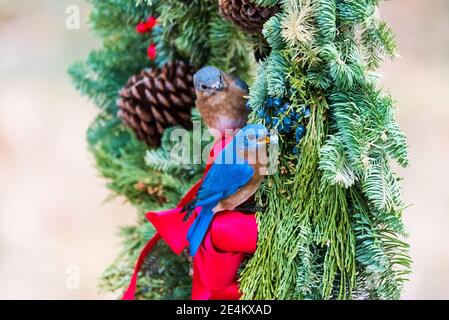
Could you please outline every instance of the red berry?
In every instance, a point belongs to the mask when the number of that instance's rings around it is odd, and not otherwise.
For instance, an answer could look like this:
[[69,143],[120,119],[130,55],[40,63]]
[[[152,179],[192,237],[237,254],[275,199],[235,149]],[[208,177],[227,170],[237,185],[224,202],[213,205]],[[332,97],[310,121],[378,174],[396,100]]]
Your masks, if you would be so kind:
[[154,28],[157,23],[157,18],[153,16],[150,16],[147,20],[146,22],[142,22],[137,24],[136,29],[137,32],[140,33],[144,33],[149,32]]
[[145,33],[149,31],[148,26],[146,22],[142,22],[138,24],[137,23],[136,30],[139,33]]
[[148,46],[148,51],[147,51],[149,59],[152,61],[154,61],[156,58],[157,53],[156,46],[154,43],[151,43],[149,47]]
[[147,25],[148,31],[152,30],[155,26],[157,23],[157,18],[153,16],[150,16],[147,21],[146,23]]

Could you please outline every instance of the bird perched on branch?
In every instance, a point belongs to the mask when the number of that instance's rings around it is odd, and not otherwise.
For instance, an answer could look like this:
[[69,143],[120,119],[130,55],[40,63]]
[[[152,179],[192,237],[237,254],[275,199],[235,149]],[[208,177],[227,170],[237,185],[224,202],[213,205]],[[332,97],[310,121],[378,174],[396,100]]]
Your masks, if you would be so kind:
[[[232,130],[239,129],[245,126],[249,112],[246,106],[248,91],[248,85],[242,80],[234,77],[212,66],[202,67],[198,72],[194,74],[194,85],[197,97],[196,105],[205,123],[212,132],[216,135],[223,135],[227,129]],[[214,133],[214,129],[219,131]]]
[[183,212],[187,211],[186,220],[190,217],[195,208],[201,207],[201,210],[189,230],[187,235],[190,245],[190,251],[191,257],[195,255],[207,231],[215,213],[226,210],[233,210],[248,199],[253,196],[266,174],[268,165],[267,144],[272,143],[277,143],[277,136],[270,137],[268,130],[262,125],[250,124],[241,129],[234,137],[232,141],[219,153],[211,167],[204,178],[196,196],[191,202],[184,207]]

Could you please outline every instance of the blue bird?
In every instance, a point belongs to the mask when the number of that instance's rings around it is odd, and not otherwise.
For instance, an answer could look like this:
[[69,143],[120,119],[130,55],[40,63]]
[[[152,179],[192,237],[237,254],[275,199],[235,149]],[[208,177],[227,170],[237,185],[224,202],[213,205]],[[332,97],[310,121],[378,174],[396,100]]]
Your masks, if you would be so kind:
[[196,219],[188,231],[187,238],[190,244],[190,255],[194,257],[207,231],[215,213],[225,210],[233,210],[238,206],[246,201],[255,193],[267,171],[268,159],[266,149],[268,143],[277,143],[277,136],[270,137],[267,129],[262,125],[250,124],[238,131],[231,142],[220,152],[205,177],[201,185],[195,198],[184,208],[187,212],[186,219],[188,219],[196,207],[201,207],[201,210]]

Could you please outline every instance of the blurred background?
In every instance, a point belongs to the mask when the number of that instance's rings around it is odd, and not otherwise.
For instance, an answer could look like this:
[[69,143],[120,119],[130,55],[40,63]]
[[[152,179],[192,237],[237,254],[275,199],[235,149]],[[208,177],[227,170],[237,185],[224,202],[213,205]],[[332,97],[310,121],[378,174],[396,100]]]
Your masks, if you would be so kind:
[[[85,141],[85,131],[97,112],[94,105],[74,91],[65,69],[74,61],[85,58],[89,51],[99,45],[87,28],[88,6],[82,0],[0,0],[0,295],[0,299],[113,299],[114,295],[97,290],[97,280],[101,273],[114,259],[120,247],[119,239],[116,235],[119,226],[134,223],[135,211],[123,201],[104,202],[108,195],[104,180],[97,175]],[[410,232],[409,242],[414,263],[411,278],[405,289],[403,299],[449,299],[449,171],[445,167],[449,161],[449,0],[396,0],[383,2],[381,14],[396,32],[402,57],[393,62],[385,62],[382,67],[383,84],[397,100],[399,123],[408,136],[412,165],[407,169],[396,169],[403,178],[403,192],[406,202],[412,205],[406,212],[405,220]],[[68,5],[77,5],[81,11],[81,25],[79,30],[70,30],[65,27],[66,11]]]

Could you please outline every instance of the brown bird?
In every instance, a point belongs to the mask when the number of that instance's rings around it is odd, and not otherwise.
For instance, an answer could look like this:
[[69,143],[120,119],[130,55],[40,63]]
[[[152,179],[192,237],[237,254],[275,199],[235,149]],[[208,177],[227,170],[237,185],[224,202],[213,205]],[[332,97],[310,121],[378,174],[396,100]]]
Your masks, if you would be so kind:
[[[199,70],[194,76],[194,85],[197,96],[196,105],[205,123],[215,136],[224,135],[225,131],[239,129],[245,126],[248,117],[249,111],[246,106],[248,91],[248,85],[242,80],[234,77],[212,66],[206,66]],[[213,132],[215,128],[219,132]]]

